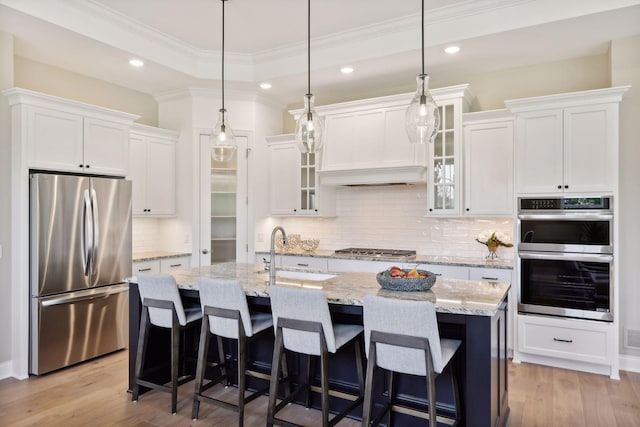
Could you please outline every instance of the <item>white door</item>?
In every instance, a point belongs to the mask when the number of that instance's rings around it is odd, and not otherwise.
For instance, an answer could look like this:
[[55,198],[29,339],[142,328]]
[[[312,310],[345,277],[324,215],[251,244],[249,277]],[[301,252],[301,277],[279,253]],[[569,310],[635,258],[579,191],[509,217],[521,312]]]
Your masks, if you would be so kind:
[[194,240],[199,242],[199,267],[206,266],[216,262],[233,261],[244,263],[248,262],[249,209],[248,204],[248,172],[249,136],[236,131],[237,152],[229,162],[214,162],[211,158],[209,146],[209,135],[201,132],[198,136],[200,151],[200,210],[199,229],[194,235]]

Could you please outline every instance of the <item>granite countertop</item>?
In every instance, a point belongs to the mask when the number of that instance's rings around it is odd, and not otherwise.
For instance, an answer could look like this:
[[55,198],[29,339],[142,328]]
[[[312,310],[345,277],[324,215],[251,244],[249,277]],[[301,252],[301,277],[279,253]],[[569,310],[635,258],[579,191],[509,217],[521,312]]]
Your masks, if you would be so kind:
[[[277,255],[295,256],[325,258],[346,259],[372,261],[383,261],[405,263],[435,264],[457,266],[476,267],[506,269],[514,269],[514,260],[510,259],[500,259],[488,260],[483,258],[469,257],[419,255],[414,259],[406,260],[395,258],[375,257],[375,256],[368,257],[348,255],[348,254],[335,255],[333,250],[317,250],[311,253],[304,252],[300,253],[276,252]],[[256,251],[255,254],[268,255],[270,251]]]
[[[481,316],[493,316],[506,296],[511,286],[509,283],[493,283],[489,282],[452,279],[438,277],[435,284],[429,291],[415,292],[399,292],[383,290],[378,284],[373,273],[341,273],[334,277],[323,281],[315,281],[286,278],[276,278],[276,285],[318,289],[324,291],[330,303],[350,305],[362,305],[363,297],[368,294],[410,300],[425,300],[434,303],[437,312]],[[171,271],[167,273],[173,275],[181,289],[197,289],[198,277],[204,277],[237,280],[241,282],[248,296],[269,297],[269,281],[268,272],[260,265],[228,262],[199,268]],[[318,272],[311,269],[291,269],[285,269],[295,271]]]
[[169,258],[181,257],[186,256],[191,256],[191,253],[181,252],[156,251],[155,251],[151,251],[147,252],[138,252],[132,254],[132,262],[141,261],[148,261]]

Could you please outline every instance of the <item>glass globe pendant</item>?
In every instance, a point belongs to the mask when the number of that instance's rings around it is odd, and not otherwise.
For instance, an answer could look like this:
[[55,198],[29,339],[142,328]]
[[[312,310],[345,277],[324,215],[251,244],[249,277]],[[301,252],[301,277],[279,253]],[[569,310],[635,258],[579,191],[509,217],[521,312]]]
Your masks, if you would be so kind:
[[237,146],[234,134],[229,124],[226,109],[223,108],[219,110],[219,117],[210,138],[210,146],[212,159],[216,161],[225,162],[231,160],[235,153]]
[[323,136],[324,132],[324,121],[316,112],[314,108],[314,96],[311,94],[306,94],[304,100],[305,104],[303,112],[298,119],[296,125],[296,140],[301,153],[312,153],[320,151],[322,147]]
[[405,116],[405,128],[408,136],[411,143],[416,143],[423,144],[428,142],[432,143],[439,128],[440,122],[440,112],[435,102],[428,91],[428,82],[429,76],[425,73],[424,46],[424,0],[422,0],[422,18],[421,22],[422,26],[421,34],[422,58],[422,71],[417,78],[417,91],[407,109]]
[[408,136],[411,143],[416,143],[423,144],[428,142],[432,143],[439,128],[440,124],[440,115],[438,107],[431,96],[428,90],[428,85],[429,75],[422,74],[417,77],[417,90],[406,112],[405,119],[405,128]]
[[232,159],[236,151],[237,145],[234,134],[228,121],[227,115],[227,111],[224,106],[224,46],[225,22],[224,5],[227,0],[221,0],[222,4],[222,54],[221,58],[222,66],[221,80],[222,84],[222,88],[221,92],[222,98],[222,107],[219,111],[219,115],[218,120],[212,132],[210,139],[210,146],[211,156],[214,161],[225,162]]
[[310,0],[308,0],[308,90],[304,100],[304,110],[297,120],[296,125],[296,141],[301,153],[314,153],[318,152],[322,149],[324,132],[324,121],[314,109],[314,97],[311,93],[310,84]]

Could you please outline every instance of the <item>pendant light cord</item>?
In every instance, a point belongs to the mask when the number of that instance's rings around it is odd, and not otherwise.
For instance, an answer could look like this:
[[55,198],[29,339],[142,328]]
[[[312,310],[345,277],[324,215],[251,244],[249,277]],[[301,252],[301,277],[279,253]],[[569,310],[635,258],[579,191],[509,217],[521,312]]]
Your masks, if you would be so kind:
[[310,21],[311,17],[310,10],[310,6],[311,0],[308,0],[308,92],[309,96],[311,94],[310,85]]
[[222,0],[222,109],[224,110],[224,70],[225,69],[224,64],[225,57],[224,53],[225,49],[224,50],[225,42],[225,14],[224,9],[226,0]]
[[422,30],[421,35],[422,35],[421,39],[422,47],[422,72],[423,76],[425,73],[425,69],[424,50],[424,0],[422,0],[422,7],[421,11],[422,23]]

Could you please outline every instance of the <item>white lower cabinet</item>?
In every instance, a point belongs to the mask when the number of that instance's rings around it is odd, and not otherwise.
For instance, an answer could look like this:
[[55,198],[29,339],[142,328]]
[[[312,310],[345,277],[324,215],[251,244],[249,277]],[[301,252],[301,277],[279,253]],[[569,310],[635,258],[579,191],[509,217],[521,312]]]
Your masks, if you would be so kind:
[[468,280],[469,278],[469,267],[435,264],[419,264],[416,269],[425,270],[432,272],[437,276],[441,276],[445,278]]
[[160,259],[160,272],[165,272],[173,270],[187,269],[190,268],[190,261],[191,257],[187,256],[183,257],[166,258]]
[[486,268],[473,267],[469,267],[469,280],[473,280],[486,281],[500,283],[512,283],[512,270],[508,269]]
[[301,267],[319,269],[323,270],[327,270],[328,268],[327,258],[310,257],[302,256],[297,256],[293,255],[291,256],[277,256],[276,263],[276,267]]
[[138,261],[134,261],[132,265],[132,275],[135,276],[139,274],[158,274],[167,272],[173,270],[186,269],[190,268],[190,261],[191,257],[187,256],[175,257]]
[[160,260],[149,260],[147,261],[134,261],[132,268],[132,275],[136,276],[139,274],[160,274]]
[[556,358],[601,365],[612,365],[614,356],[614,327],[611,323],[574,319],[557,318],[529,315],[517,315],[518,341],[518,352]]

